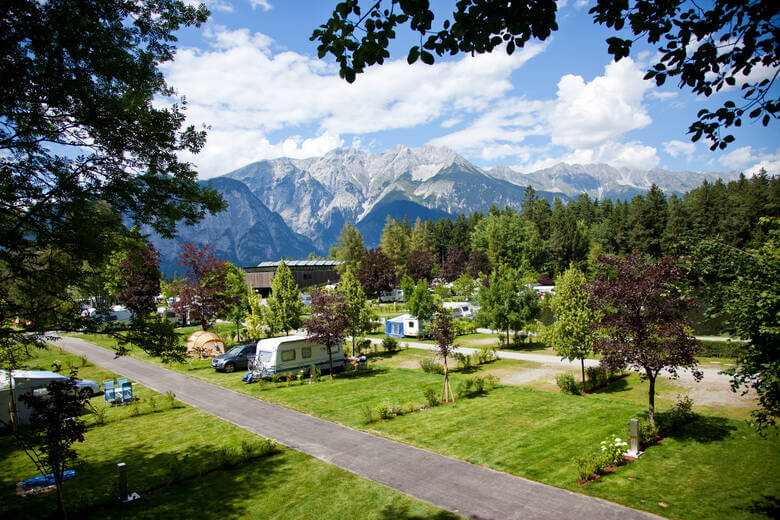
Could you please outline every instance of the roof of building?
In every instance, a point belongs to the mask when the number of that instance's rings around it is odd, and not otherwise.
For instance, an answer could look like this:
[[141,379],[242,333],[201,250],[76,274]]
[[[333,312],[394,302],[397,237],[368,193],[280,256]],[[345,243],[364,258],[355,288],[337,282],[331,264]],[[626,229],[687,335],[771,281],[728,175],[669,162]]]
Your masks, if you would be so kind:
[[[328,260],[284,260],[285,264],[289,267],[310,266],[314,266],[333,267],[345,263],[344,261]],[[258,267],[278,267],[280,260],[275,262],[262,262],[256,266]]]

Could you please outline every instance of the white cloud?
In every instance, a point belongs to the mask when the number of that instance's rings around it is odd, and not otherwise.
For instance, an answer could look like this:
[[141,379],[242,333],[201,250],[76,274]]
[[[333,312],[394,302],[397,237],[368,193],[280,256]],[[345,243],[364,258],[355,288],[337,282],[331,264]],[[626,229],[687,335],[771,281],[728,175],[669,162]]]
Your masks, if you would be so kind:
[[661,92],[656,90],[652,90],[649,94],[650,97],[663,101],[671,99],[678,97],[679,92]]
[[576,149],[564,154],[543,156],[534,153],[535,160],[516,167],[524,171],[532,171],[549,167],[562,162],[573,164],[608,164],[615,167],[625,167],[639,169],[649,169],[658,165],[660,161],[658,157],[656,148],[637,142],[622,143],[618,142],[608,142],[594,148]]
[[690,161],[692,154],[695,152],[696,148],[695,144],[691,142],[687,142],[676,140],[673,140],[662,143],[664,144],[664,151],[669,155],[675,158],[685,156]]
[[225,0],[185,0],[184,3],[190,6],[197,7],[204,3],[207,6],[209,10],[213,11],[230,12],[234,12],[234,7],[229,1]]
[[[225,173],[234,164],[283,155],[309,154],[341,145],[343,134],[367,134],[384,130],[410,128],[444,118],[452,122],[465,114],[485,111],[514,88],[509,80],[512,72],[545,49],[544,45],[530,45],[510,56],[500,53],[464,57],[455,61],[441,61],[432,66],[422,64],[408,65],[405,60],[387,62],[381,67],[370,68],[351,85],[339,78],[335,67],[315,58],[288,51],[277,51],[270,37],[244,29],[231,31],[217,25],[203,32],[211,47],[204,50],[186,48],[179,51],[175,61],[164,65],[165,78],[188,100],[188,123],[211,125],[208,141],[202,153],[192,159],[205,177]],[[295,137],[289,142],[271,143],[268,135],[278,131],[317,134],[317,138],[310,140]]]
[[252,7],[254,9],[260,8],[264,11],[268,11],[272,9],[272,6],[269,0],[249,0]]
[[721,156],[718,160],[721,164],[732,170],[741,171],[748,175],[754,175],[762,168],[772,175],[780,174],[780,147],[773,153],[754,150],[752,146],[743,146]]
[[643,73],[629,57],[605,66],[605,74],[596,78],[587,84],[581,76],[569,75],[563,76],[558,84],[557,100],[550,119],[552,143],[574,148],[592,148],[616,139],[626,132],[648,126],[652,121],[641,102],[645,92],[653,85],[642,79]]

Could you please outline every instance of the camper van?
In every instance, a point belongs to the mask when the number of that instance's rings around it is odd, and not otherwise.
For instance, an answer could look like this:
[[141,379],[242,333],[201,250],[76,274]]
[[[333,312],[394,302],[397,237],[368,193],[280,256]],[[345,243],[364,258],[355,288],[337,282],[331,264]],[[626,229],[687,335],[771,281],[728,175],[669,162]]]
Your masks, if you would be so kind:
[[448,310],[453,318],[473,318],[473,312],[471,304],[468,302],[444,302],[443,305],[444,309]]
[[[307,340],[306,336],[297,335],[264,339],[257,342],[255,357],[253,361],[253,372],[256,377],[269,377],[275,374],[296,373],[301,370],[307,373],[312,365],[323,372],[330,369],[328,350],[324,345],[311,342]],[[333,368],[343,368],[345,361],[342,345],[332,347]]]

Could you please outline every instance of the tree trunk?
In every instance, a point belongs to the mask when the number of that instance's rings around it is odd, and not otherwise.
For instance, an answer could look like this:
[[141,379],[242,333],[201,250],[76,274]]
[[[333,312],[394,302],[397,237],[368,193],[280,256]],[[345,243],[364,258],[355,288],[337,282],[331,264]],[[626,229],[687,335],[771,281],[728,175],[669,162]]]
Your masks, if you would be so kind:
[[57,496],[57,508],[58,516],[64,520],[67,520],[67,515],[64,504],[64,500],[62,490],[62,474],[60,470],[55,470],[54,473],[55,484]]
[[450,401],[450,398],[454,403],[455,399],[454,394],[452,391],[450,383],[448,376],[448,368],[446,355],[443,359],[444,369],[444,379],[441,400],[442,404],[443,403]]
[[328,348],[329,359],[330,369],[330,379],[332,382],[333,378],[333,372],[332,355],[332,351],[330,345]]
[[506,330],[506,346],[508,349],[509,345],[509,326]]
[[650,423],[654,428],[656,425],[655,421],[654,408],[654,402],[655,384],[656,376],[652,375],[648,370],[649,388],[649,419]]
[[586,393],[586,384],[585,375],[584,362],[584,358],[580,358],[581,364],[582,385],[582,394]]

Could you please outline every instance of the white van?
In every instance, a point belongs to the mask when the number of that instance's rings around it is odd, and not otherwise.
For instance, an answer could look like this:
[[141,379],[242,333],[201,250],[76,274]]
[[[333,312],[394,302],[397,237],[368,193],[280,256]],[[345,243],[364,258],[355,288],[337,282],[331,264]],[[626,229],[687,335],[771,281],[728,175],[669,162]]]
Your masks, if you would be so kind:
[[[312,365],[324,373],[330,370],[329,354],[325,345],[310,342],[303,334],[283,337],[271,338],[258,341],[252,367],[254,377],[269,377],[275,374],[297,373],[302,369],[307,375]],[[344,367],[345,357],[341,344],[332,348],[333,369]]]

